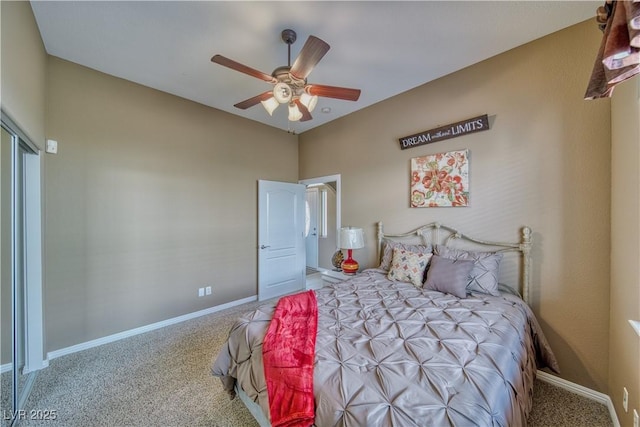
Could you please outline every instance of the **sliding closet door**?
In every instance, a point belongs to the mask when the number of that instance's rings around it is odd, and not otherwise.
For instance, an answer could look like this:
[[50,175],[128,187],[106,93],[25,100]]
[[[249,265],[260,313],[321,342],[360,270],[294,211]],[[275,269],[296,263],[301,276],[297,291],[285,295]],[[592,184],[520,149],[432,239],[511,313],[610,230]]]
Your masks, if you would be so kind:
[[38,151],[33,149],[25,138],[8,125],[3,117],[0,153],[0,214],[1,236],[0,250],[1,308],[0,354],[2,371],[1,378],[1,426],[14,426],[24,419],[25,402],[35,379],[36,371],[44,366],[42,331],[42,291],[40,161]]
[[2,368],[0,398],[2,417],[2,426],[9,425],[6,418],[10,418],[14,407],[13,378],[12,364],[13,354],[13,311],[12,307],[13,293],[12,264],[12,164],[12,135],[2,127],[0,145],[0,285],[0,364]]
[[25,187],[25,158],[28,153],[18,139],[14,145],[13,162],[14,171],[13,176],[13,265],[13,299],[12,303],[13,317],[13,350],[12,359],[13,363],[14,403],[14,408],[22,409],[21,398],[25,394],[28,377],[24,372],[26,347],[25,342],[26,323],[25,318],[26,314],[25,247],[25,224],[24,220],[25,210],[25,201],[24,197]]

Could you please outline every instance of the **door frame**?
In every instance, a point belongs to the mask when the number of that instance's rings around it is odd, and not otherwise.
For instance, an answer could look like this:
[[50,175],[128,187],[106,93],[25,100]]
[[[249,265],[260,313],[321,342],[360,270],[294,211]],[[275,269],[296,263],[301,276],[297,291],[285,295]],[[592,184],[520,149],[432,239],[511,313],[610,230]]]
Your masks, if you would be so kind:
[[[8,206],[4,206],[7,200],[3,201],[3,215],[8,214],[10,218],[10,256],[11,316],[11,360],[0,368],[2,372],[11,371],[11,408],[2,408],[3,412],[10,409],[14,415],[25,411],[26,403],[36,379],[37,371],[48,366],[48,362],[44,358],[42,282],[42,210],[41,173],[43,166],[41,151],[33,143],[5,113],[1,111],[0,125],[10,138],[10,192]],[[21,417],[13,417],[6,425],[13,426],[20,423]]]
[[[309,210],[309,230],[306,229],[306,220],[305,223],[305,232],[308,233],[305,237],[306,262],[306,266],[317,269],[318,265],[318,254],[319,246],[318,242],[319,238],[318,233],[318,216],[319,196],[319,192],[317,188],[313,188],[306,187],[305,192],[305,210]],[[314,244],[309,244],[309,240],[313,240],[315,243],[315,254],[310,254],[310,249],[313,249]],[[310,197],[312,202],[310,204]],[[310,255],[316,255],[311,257]]]
[[[17,136],[29,153],[24,156],[24,199],[25,211],[22,219],[26,231],[25,235],[24,248],[25,263],[24,270],[26,308],[25,343],[25,362],[23,373],[27,374],[48,367],[48,361],[44,356],[43,290],[42,207],[41,174],[43,158],[40,150],[2,110],[1,115],[1,125],[11,134]],[[3,365],[0,371],[5,372],[13,367]]]
[[[335,223],[336,231],[336,239],[337,237],[337,232],[341,227],[341,174],[335,174],[331,175],[317,177],[306,179],[299,180],[298,182],[307,186],[315,184],[325,184],[331,182],[336,182],[336,225]],[[337,241],[336,244],[337,247]]]

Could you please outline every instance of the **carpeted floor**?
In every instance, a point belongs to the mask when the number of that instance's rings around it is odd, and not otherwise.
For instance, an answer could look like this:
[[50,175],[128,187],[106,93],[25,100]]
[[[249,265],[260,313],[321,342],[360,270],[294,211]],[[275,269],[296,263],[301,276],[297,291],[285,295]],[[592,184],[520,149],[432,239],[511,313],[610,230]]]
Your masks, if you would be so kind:
[[[56,421],[24,420],[20,426],[62,426],[66,427],[121,426],[256,426],[257,424],[238,398],[231,402],[217,379],[210,375],[210,366],[214,357],[223,344],[228,331],[238,314],[254,307],[259,303],[251,303],[234,308],[52,360],[49,368],[39,373],[26,409],[56,411]],[[535,385],[534,406],[529,421],[529,426],[599,427],[612,425],[607,408],[588,399],[575,395],[538,380]]]

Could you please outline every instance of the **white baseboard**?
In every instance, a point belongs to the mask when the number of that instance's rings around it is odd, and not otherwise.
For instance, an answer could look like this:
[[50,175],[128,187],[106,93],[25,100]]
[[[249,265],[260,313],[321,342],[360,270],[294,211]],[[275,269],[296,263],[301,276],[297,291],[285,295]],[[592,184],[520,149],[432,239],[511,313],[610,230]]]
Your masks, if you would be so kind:
[[29,373],[38,371],[48,367],[49,365],[49,361],[48,359],[46,360],[38,360],[39,364],[38,365],[28,366],[24,366],[23,370],[23,374],[29,374]]
[[621,427],[611,398],[607,395],[558,377],[542,371],[537,371],[537,378],[543,381],[576,394],[598,402],[604,405],[608,408],[612,422],[615,427]]
[[220,311],[257,300],[257,296],[252,296],[195,312],[176,317],[148,325],[125,331],[104,337],[57,350],[53,351],[47,353],[47,361],[63,356],[116,341],[175,324]]
[[[23,374],[26,374],[40,370],[49,366],[49,364],[48,360],[43,360],[40,365],[34,368],[30,368],[25,366],[23,369]],[[13,366],[12,363],[6,363],[8,364],[0,365],[0,374],[3,373],[11,371]]]

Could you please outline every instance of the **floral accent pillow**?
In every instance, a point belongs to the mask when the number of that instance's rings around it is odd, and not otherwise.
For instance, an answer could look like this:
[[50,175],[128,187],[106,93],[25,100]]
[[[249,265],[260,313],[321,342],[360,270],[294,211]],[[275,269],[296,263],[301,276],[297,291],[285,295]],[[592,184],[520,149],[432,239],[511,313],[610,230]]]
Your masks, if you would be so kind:
[[396,281],[409,282],[418,287],[422,287],[425,271],[432,256],[432,253],[416,253],[397,247],[393,249],[393,255],[388,275],[387,276],[389,280]]
[[443,245],[437,245],[435,249],[436,254],[445,258],[457,260],[474,260],[474,266],[470,274],[467,286],[468,291],[478,292],[500,297],[498,286],[499,269],[503,254],[494,252],[476,252],[449,248]]
[[427,245],[409,244],[387,240],[383,240],[382,247],[382,257],[381,262],[379,268],[389,271],[391,264],[393,256],[393,252],[394,248],[399,248],[408,251],[416,253],[425,254],[430,254],[434,251],[431,245]]

